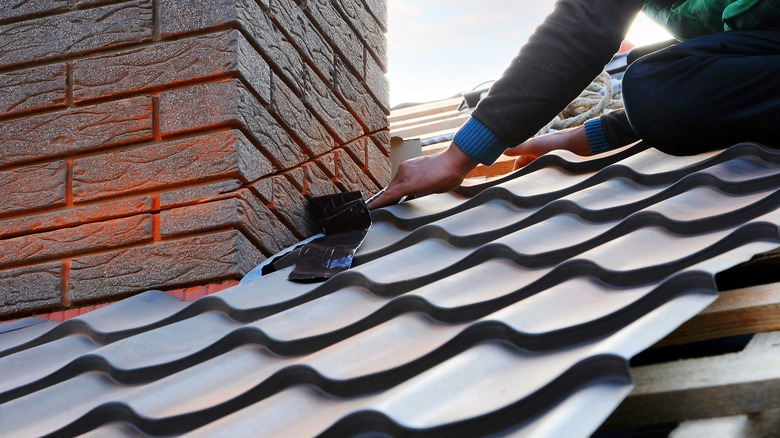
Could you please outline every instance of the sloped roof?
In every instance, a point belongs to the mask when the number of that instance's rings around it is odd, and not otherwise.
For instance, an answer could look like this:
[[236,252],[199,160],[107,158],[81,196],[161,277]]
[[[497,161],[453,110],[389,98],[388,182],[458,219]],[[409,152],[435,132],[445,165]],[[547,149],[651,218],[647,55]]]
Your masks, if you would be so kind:
[[287,282],[288,268],[191,303],[183,303],[160,292],[149,292],[60,324],[28,320],[0,328],[0,435],[12,437],[78,434],[224,436],[340,436],[363,433],[439,436],[499,435],[584,437],[590,435],[632,388],[627,360],[660,339],[717,298],[714,274],[780,245],[780,152],[749,143],[694,157],[671,157],[641,145],[586,159],[562,151],[544,156],[523,169],[498,180],[446,194],[430,196],[374,212],[372,226],[352,269],[318,285]]

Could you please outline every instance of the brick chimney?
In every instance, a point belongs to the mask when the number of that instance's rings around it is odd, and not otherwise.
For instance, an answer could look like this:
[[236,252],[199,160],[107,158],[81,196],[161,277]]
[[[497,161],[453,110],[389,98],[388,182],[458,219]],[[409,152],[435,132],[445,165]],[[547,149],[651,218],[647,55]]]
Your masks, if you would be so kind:
[[367,198],[389,181],[388,90],[386,79],[386,0],[10,0],[0,12],[0,320],[95,305],[151,289],[168,290],[238,280],[263,259],[319,230],[307,214],[307,197],[360,189]]

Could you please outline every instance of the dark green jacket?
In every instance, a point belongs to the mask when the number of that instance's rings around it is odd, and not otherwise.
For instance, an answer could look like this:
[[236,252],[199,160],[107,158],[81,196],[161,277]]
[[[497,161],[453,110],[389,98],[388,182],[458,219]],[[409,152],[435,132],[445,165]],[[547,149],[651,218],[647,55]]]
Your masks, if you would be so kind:
[[698,36],[731,30],[744,29],[780,28],[780,0],[648,0],[642,10],[649,16],[666,28],[676,37],[683,40]]

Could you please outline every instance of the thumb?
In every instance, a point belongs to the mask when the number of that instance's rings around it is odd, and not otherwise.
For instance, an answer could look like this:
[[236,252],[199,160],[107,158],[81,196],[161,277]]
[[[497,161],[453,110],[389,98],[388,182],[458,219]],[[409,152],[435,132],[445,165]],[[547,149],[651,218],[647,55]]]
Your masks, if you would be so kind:
[[519,155],[515,160],[513,166],[513,170],[516,170],[521,168],[529,164],[534,161],[537,157],[536,157],[532,155]]
[[526,143],[523,143],[516,146],[512,147],[509,148],[504,151],[504,155],[509,156],[516,156],[529,155],[529,153],[528,149],[525,144]]

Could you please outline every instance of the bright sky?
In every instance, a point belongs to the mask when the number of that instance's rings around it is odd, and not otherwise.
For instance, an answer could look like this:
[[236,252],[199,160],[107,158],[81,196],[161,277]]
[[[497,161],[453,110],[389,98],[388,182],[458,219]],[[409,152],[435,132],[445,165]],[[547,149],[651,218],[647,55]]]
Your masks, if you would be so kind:
[[[498,78],[536,27],[552,9],[555,0],[513,0],[388,0],[389,18],[389,30],[388,34],[390,95],[391,106],[406,102],[423,102],[451,97],[485,82]],[[669,34],[641,14],[626,38],[637,46],[670,38]]]

